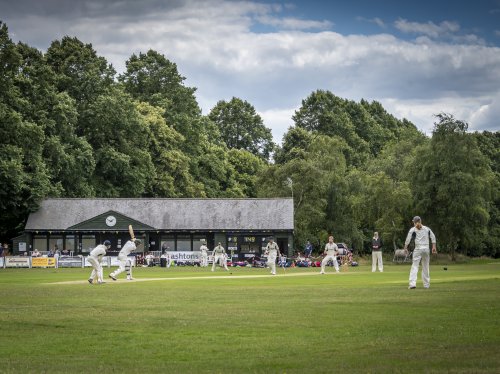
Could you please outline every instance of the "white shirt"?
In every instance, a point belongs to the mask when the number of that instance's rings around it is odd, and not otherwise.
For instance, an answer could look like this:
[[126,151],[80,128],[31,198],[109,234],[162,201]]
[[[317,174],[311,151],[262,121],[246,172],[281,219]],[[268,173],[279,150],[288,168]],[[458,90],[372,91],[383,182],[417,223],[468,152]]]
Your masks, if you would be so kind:
[[409,231],[405,243],[405,249],[412,239],[412,235],[415,231],[416,234],[415,239],[415,250],[422,250],[429,249],[429,237],[431,240],[432,244],[436,244],[436,238],[434,234],[430,228],[426,226],[422,226],[422,227],[419,231],[416,227],[412,227]]
[[90,252],[90,256],[94,257],[99,259],[106,254],[106,246],[105,246],[102,244],[101,244],[97,246]]
[[204,245],[203,244],[200,248],[201,254],[205,256],[206,254],[207,256],[208,247]]
[[276,256],[279,249],[278,245],[274,242],[273,243],[269,242],[266,247],[266,251],[269,255],[273,255]]
[[129,240],[130,241],[127,241],[120,251],[119,254],[120,255],[128,256],[132,251],[135,251],[136,247],[136,246],[133,241]]
[[327,242],[325,246],[325,251],[327,255],[335,255],[338,251],[338,247],[335,243],[331,243]]
[[219,245],[214,248],[214,254],[224,254],[225,252],[225,248],[220,245]]

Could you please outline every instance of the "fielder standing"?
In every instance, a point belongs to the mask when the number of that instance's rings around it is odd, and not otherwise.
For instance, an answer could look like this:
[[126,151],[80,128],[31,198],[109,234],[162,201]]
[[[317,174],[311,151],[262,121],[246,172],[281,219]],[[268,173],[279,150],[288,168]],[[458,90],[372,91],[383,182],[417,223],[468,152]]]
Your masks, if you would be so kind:
[[339,267],[337,259],[338,252],[338,248],[336,244],[335,244],[333,240],[334,240],[333,236],[329,236],[329,241],[325,246],[324,254],[325,256],[321,263],[321,269],[320,274],[325,274],[325,267],[327,263],[331,260],[333,261],[334,266],[337,273],[339,272]]
[[378,264],[378,271],[383,272],[382,248],[382,242],[380,237],[379,236],[378,232],[374,232],[374,235],[372,239],[372,272],[376,272],[377,266],[377,262]]
[[133,280],[132,276],[131,261],[128,257],[130,253],[136,250],[137,246],[141,244],[141,239],[132,239],[127,241],[123,247],[120,251],[118,255],[118,260],[120,263],[119,268],[110,274],[109,273],[109,277],[115,281],[117,280],[117,276],[125,270],[127,274],[127,280]]
[[415,289],[416,287],[417,276],[420,262],[422,262],[422,271],[421,275],[423,283],[423,287],[427,289],[430,287],[430,275],[429,270],[430,256],[429,241],[432,241],[432,252],[433,254],[437,253],[436,246],[436,237],[430,228],[422,225],[420,216],[415,216],[413,219],[414,226],[409,230],[404,247],[405,252],[413,236],[415,237],[415,247],[412,255],[413,260],[410,272],[409,281],[409,289]]
[[267,256],[267,264],[271,269],[271,273],[272,275],[276,275],[276,259],[278,255],[278,254],[282,255],[279,252],[279,248],[277,244],[275,243],[273,238],[271,237],[266,247],[265,253]]
[[97,246],[92,250],[87,258],[88,262],[90,263],[93,268],[90,277],[87,281],[91,284],[93,284],[95,278],[97,277],[97,283],[100,284],[106,283],[103,280],[102,258],[106,255],[106,251],[110,248],[111,244],[110,240],[105,240],[104,243]]
[[200,247],[201,257],[200,262],[201,262],[200,266],[203,267],[208,267],[208,247],[207,247],[204,242]]
[[213,259],[212,272],[216,270],[215,269],[217,262],[219,262],[221,267],[224,267],[226,271],[230,271],[229,270],[227,266],[226,255],[224,247],[220,244],[222,243],[220,241],[217,246],[214,248],[213,253]]

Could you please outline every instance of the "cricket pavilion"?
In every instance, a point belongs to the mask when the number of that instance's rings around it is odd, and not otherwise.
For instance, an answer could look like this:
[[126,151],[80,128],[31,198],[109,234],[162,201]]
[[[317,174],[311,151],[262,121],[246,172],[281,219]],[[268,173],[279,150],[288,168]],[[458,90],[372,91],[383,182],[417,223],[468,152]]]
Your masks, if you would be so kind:
[[227,251],[241,259],[250,258],[261,254],[269,237],[274,237],[281,250],[289,256],[293,254],[294,208],[292,198],[229,199],[98,198],[56,198],[43,200],[38,210],[29,215],[23,234],[14,241],[14,251],[21,254],[37,249],[42,252],[50,250],[69,251],[74,255],[87,254],[98,244],[109,239],[112,244],[111,251],[118,252],[130,237],[128,226],[132,225],[136,237],[143,240],[138,252],[157,251],[193,252],[198,251],[202,243],[206,243],[210,250],[220,241]]

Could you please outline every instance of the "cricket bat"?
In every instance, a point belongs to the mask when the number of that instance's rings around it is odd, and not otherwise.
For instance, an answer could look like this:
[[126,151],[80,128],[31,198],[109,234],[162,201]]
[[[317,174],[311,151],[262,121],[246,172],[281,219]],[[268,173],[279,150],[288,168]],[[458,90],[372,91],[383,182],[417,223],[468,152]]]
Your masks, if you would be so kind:
[[135,238],[135,237],[132,225],[129,225],[128,227],[129,233],[131,237],[132,240],[136,239]]

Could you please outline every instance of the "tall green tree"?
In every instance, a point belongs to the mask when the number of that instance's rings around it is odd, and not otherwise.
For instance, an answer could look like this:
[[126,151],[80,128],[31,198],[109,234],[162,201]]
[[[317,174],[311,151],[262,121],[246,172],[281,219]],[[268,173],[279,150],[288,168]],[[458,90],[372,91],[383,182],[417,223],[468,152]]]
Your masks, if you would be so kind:
[[136,108],[143,122],[147,128],[147,148],[153,163],[155,171],[152,182],[149,186],[150,190],[146,192],[146,196],[161,197],[189,197],[204,196],[203,185],[195,180],[190,170],[190,158],[182,151],[185,146],[186,139],[172,127],[167,124],[163,116],[163,109],[144,102],[136,102]]
[[95,173],[93,178],[96,194],[103,197],[133,197],[140,196],[150,190],[156,176],[150,153],[148,151],[147,126],[136,109],[136,105],[130,96],[117,87],[100,96],[82,112],[80,121],[83,134],[94,150],[96,163]]
[[293,126],[295,127],[290,127],[283,137],[283,142],[281,147],[277,147],[274,156],[274,160],[276,164],[283,164],[297,158],[304,159],[306,156],[306,152],[315,136],[303,128]]
[[405,181],[395,181],[382,171],[375,174],[359,171],[353,171],[353,175],[350,176],[351,181],[355,172],[357,175],[359,186],[357,193],[353,195],[351,207],[357,219],[360,228],[364,235],[363,239],[366,246],[371,242],[371,238],[374,231],[378,231],[382,239],[386,244],[384,249],[389,251],[396,247],[400,247],[402,243],[401,239],[406,233],[408,226],[406,223],[410,214],[413,203],[412,193],[409,182]]
[[118,79],[123,85],[126,91],[135,99],[142,102],[146,102],[154,106],[163,108],[165,121],[173,126],[180,133],[187,137],[191,131],[191,124],[190,120],[198,117],[202,114],[195,97],[196,88],[188,87],[184,85],[185,78],[178,73],[177,65],[169,60],[163,55],[153,50],[149,50],[145,53],[133,54],[126,63],[126,70],[123,74],[119,75]]
[[15,80],[15,85],[22,96],[24,105],[18,109],[24,119],[34,123],[45,133],[44,141],[43,160],[47,167],[50,178],[50,182],[54,190],[52,193],[58,196],[73,197],[93,196],[91,177],[94,172],[95,164],[92,150],[86,139],[77,136],[75,130],[78,117],[75,101],[65,92],[58,92],[56,86],[57,79],[55,74],[47,63],[45,58],[41,52],[22,43],[18,43],[17,48],[21,56],[22,61]]
[[86,108],[88,104],[94,101],[99,96],[106,93],[109,88],[114,85],[114,77],[116,72],[112,66],[108,63],[104,57],[98,56],[91,44],[86,44],[74,37],[65,36],[60,40],[52,42],[46,53],[46,59],[48,64],[56,74],[56,84],[59,92],[66,92],[76,101],[77,107],[79,112]]
[[328,91],[319,90],[314,92],[303,101],[300,109],[292,117],[296,126],[303,128],[308,131],[330,136],[337,136],[344,140],[350,146],[344,150],[348,164],[355,166],[360,166],[370,157],[370,148],[368,142],[363,139],[356,133],[356,129],[351,119],[349,114],[345,109],[345,101],[337,97]]
[[495,175],[495,181],[493,191],[492,201],[489,205],[489,213],[490,219],[488,223],[488,233],[484,237],[482,242],[480,245],[480,251],[471,254],[478,255],[482,254],[496,257],[500,257],[500,132],[494,132],[485,131],[472,133],[474,138],[475,138],[482,153],[488,158],[490,166]]
[[43,129],[35,123],[24,118],[21,112],[22,108],[30,102],[23,96],[17,84],[23,63],[23,57],[16,46],[9,37],[7,26],[0,21],[0,138],[2,142],[0,149],[0,207],[2,211],[0,218],[0,237],[9,238],[22,229],[28,213],[35,210],[40,200],[53,191],[48,170],[44,162],[43,155],[45,137]]
[[229,149],[242,149],[268,160],[275,146],[272,140],[272,131],[265,126],[262,119],[256,112],[255,108],[250,103],[234,97],[228,102],[220,100],[210,112],[208,116],[218,127],[222,138]]
[[376,156],[386,143],[396,138],[394,134],[390,130],[385,128],[373,118],[368,110],[364,106],[352,101],[347,101],[344,105],[345,110],[349,116],[352,123],[355,129],[356,134],[369,145],[371,155]]
[[327,213],[327,199],[328,191],[334,186],[341,184],[346,171],[346,162],[341,148],[346,145],[341,139],[324,136],[317,136],[311,142],[303,158],[293,159],[283,164],[272,165],[261,172],[257,183],[258,187],[258,195],[262,197],[291,197],[293,193],[295,214],[295,232],[296,242],[302,246],[308,239],[315,241],[325,240],[332,227],[328,226],[326,221]]
[[455,118],[448,114],[438,114],[429,148],[423,146],[419,151],[417,160],[413,168],[415,177],[412,185],[416,202],[416,211],[434,230],[440,243],[440,247],[451,253],[453,260],[457,249],[469,248],[486,234],[486,229],[489,218],[488,205],[491,200],[492,187],[495,179],[487,159],[481,152],[474,138],[467,132],[468,124]]
[[228,152],[228,161],[232,166],[234,170],[234,177],[235,181],[241,190],[242,192],[242,196],[252,198],[257,197],[257,175],[267,167],[267,164],[259,157],[245,150],[237,149],[230,149]]

